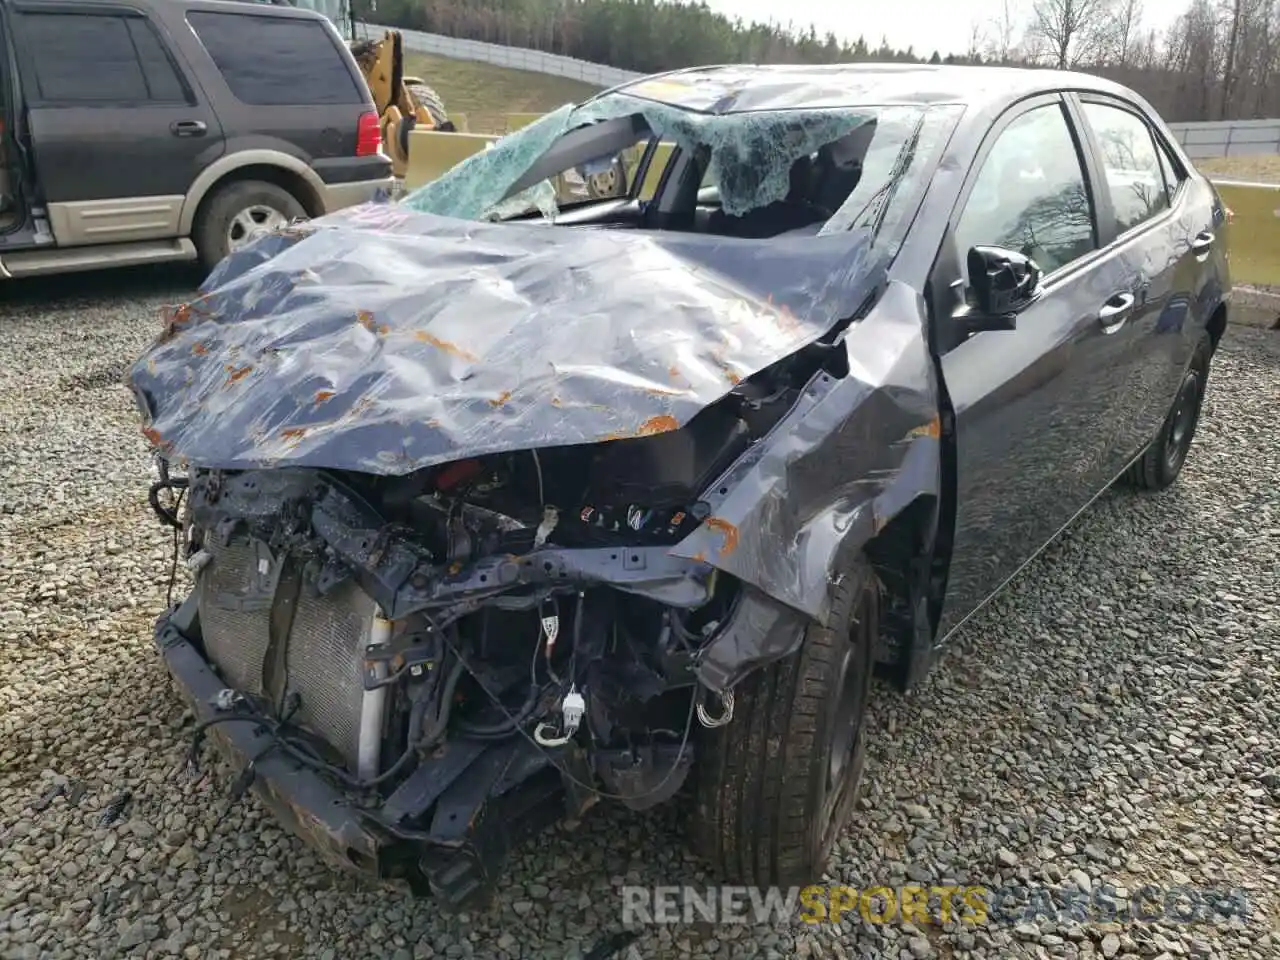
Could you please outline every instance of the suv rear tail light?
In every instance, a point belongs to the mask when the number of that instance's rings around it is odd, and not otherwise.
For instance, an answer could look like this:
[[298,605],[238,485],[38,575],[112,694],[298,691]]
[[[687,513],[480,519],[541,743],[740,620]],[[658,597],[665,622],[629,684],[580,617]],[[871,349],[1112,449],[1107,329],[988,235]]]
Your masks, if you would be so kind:
[[360,157],[378,154],[382,144],[381,128],[378,115],[375,111],[367,111],[360,116],[357,128],[356,155]]

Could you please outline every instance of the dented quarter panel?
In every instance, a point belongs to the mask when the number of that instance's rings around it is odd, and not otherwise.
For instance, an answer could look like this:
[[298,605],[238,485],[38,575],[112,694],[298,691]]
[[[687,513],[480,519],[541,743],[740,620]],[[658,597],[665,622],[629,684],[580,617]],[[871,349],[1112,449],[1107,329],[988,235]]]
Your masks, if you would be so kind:
[[798,405],[705,495],[714,515],[674,548],[673,553],[713,564],[813,618],[826,622],[831,577],[839,574],[838,556],[865,544],[915,497],[939,494],[939,424],[935,369],[928,350],[923,302],[917,292],[897,281],[889,283],[870,314],[850,327],[844,339],[851,371],[843,379],[819,373]]

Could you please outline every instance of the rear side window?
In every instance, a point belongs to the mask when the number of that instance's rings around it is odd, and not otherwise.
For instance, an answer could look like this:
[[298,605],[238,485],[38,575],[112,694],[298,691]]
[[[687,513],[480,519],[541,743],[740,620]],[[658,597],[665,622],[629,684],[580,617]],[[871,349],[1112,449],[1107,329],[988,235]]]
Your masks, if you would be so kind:
[[189,92],[173,66],[153,26],[143,18],[101,14],[25,12],[21,16],[22,51],[27,65],[27,82],[34,87],[34,99],[47,105],[107,105],[188,102]]
[[1136,227],[1169,207],[1169,194],[1165,186],[1165,176],[1151,130],[1139,116],[1119,107],[1086,101],[1084,111],[1101,151],[1105,178],[1114,209],[1117,232],[1123,233]]
[[192,11],[187,19],[237,99],[251,105],[291,106],[364,103],[364,96],[330,32],[318,21],[269,16],[252,16]]

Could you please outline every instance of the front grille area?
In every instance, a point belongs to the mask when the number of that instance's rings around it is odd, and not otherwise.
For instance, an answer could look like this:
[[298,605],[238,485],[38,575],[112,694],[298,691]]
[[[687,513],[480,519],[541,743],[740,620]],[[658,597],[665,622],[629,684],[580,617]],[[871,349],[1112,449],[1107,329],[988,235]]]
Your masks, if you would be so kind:
[[[376,604],[355,583],[348,581],[322,598],[307,581],[297,585],[296,609],[290,625],[285,606],[292,603],[293,584],[281,589],[283,558],[274,558],[264,543],[239,538],[227,546],[205,545],[213,559],[201,572],[197,584],[200,621],[206,654],[231,688],[267,698],[279,707],[287,693],[298,693],[300,704],[295,719],[330,745],[354,768],[358,747],[363,690],[361,675],[362,653],[372,628]],[[273,647],[273,609],[277,634],[288,624],[288,636],[277,636]]]

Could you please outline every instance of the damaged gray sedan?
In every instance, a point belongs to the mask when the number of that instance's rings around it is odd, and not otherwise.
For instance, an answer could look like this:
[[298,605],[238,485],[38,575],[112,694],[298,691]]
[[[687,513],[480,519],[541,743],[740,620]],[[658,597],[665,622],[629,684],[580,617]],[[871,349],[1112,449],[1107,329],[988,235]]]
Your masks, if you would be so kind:
[[[269,234],[223,261],[132,370],[131,379],[160,466],[151,505],[176,531],[195,589],[157,621],[156,644],[197,716],[192,759],[207,735],[241,768],[232,797],[255,787],[282,820],[336,864],[372,875],[403,877],[455,907],[486,894],[520,839],[603,798],[641,810],[684,794],[693,844],[730,881],[788,886],[817,880],[853,803],[863,767],[866,700],[875,670],[909,687],[956,628],[1114,480],[1153,490],[1173,483],[1191,446],[1211,358],[1226,321],[1225,210],[1150,108],[1129,91],[1097,79],[1047,71],[845,66],[708,68],[645,79],[552,113],[396,204],[369,205]],[[611,197],[555,189],[604,171],[618,187]]]

